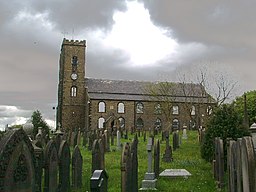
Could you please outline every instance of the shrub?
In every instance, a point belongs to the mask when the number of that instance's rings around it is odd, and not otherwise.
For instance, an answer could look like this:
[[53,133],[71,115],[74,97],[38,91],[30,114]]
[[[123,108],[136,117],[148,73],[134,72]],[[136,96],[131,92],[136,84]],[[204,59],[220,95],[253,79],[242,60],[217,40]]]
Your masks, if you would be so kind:
[[[214,138],[219,136],[222,140],[223,138],[224,147],[224,151],[226,151],[226,142],[227,138],[231,138],[235,140],[246,135],[249,135],[249,131],[243,127],[242,118],[236,110],[235,112],[233,105],[225,104],[224,104],[215,109],[215,110],[207,125],[205,136],[203,143],[201,147],[201,155],[205,160],[210,162],[213,160],[214,156]],[[225,160],[226,158],[226,153],[225,155]]]

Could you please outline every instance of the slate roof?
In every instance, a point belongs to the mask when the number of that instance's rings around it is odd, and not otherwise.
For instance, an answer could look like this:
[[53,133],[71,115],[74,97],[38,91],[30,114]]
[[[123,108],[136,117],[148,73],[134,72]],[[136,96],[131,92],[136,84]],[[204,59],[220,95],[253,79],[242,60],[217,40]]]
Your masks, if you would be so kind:
[[[122,80],[114,80],[100,79],[86,78],[85,80],[88,91],[89,96],[91,99],[108,100],[120,100],[124,101],[126,100],[133,101],[131,100],[140,101],[152,101],[152,96],[145,91],[146,87],[159,83],[159,82],[140,81]],[[185,84],[185,90],[187,90],[187,94],[184,94],[184,86],[180,83],[175,83],[175,95],[171,95],[174,101],[179,102],[185,102],[186,97],[184,95],[190,96],[191,101],[197,102],[204,102],[206,103],[210,101],[205,97],[202,101],[202,87],[198,84]]]

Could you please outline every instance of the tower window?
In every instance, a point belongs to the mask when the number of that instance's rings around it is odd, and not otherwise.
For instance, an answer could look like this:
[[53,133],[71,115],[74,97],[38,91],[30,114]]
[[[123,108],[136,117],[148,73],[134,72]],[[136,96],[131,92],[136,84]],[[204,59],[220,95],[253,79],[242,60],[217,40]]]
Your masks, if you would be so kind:
[[98,108],[98,112],[104,113],[105,111],[106,113],[106,107],[105,102],[101,101],[100,103],[99,101]]
[[72,59],[72,65],[77,65],[78,64],[78,60],[77,56],[73,56]]
[[72,86],[71,89],[71,97],[76,97],[77,95],[77,87],[76,86]]

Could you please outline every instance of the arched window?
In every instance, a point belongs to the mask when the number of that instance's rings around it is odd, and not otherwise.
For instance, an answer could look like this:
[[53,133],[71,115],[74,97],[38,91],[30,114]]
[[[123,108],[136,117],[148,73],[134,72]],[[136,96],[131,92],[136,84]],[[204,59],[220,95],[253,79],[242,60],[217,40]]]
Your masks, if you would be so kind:
[[179,129],[179,120],[175,118],[174,120],[173,118],[172,126],[173,130]]
[[161,114],[162,112],[161,108],[161,104],[159,103],[158,102],[155,106],[155,108],[154,113],[157,114]]
[[195,106],[192,106],[191,109],[191,115],[195,115],[196,114],[196,110]]
[[120,102],[119,104],[118,102],[118,113],[124,113],[125,108],[124,103]]
[[142,103],[140,102],[139,101],[136,105],[136,113],[143,113],[143,109],[144,107]]
[[207,109],[207,114],[210,115],[212,114],[213,110],[212,106],[208,106]]
[[78,64],[78,60],[77,56],[73,56],[72,59],[72,65],[77,65]]
[[125,119],[122,117],[121,117],[117,120],[119,120],[119,123],[121,130],[125,129]]
[[105,102],[101,101],[100,103],[99,101],[98,108],[98,112],[104,113],[105,111],[106,113],[106,107]]
[[162,126],[161,119],[159,118],[157,118],[155,124],[155,129],[157,130],[161,130]]
[[103,117],[100,117],[98,120],[98,128],[104,128],[104,124],[105,120]]
[[174,115],[178,115],[179,113],[179,106],[175,105],[177,106],[173,106],[172,109],[172,114]]
[[70,92],[71,96],[72,97],[76,97],[77,95],[77,87],[76,86],[72,86],[71,89],[71,94]]
[[144,123],[142,119],[140,118],[138,118],[136,122],[136,128],[139,129],[143,129]]

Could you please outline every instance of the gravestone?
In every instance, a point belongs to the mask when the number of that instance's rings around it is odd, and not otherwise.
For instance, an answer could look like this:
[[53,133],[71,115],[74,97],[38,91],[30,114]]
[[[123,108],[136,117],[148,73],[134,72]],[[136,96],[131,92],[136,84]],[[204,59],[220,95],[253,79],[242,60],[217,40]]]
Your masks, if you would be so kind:
[[153,161],[152,155],[153,143],[153,139],[154,138],[150,137],[148,139],[147,149],[148,155],[148,169],[146,173],[145,172],[144,180],[142,182],[142,188],[139,190],[156,190],[156,184],[157,178],[156,180],[155,174],[152,169],[152,159]]
[[177,135],[176,131],[174,132],[173,133],[173,151],[176,151],[177,147],[178,149],[177,142],[178,142],[177,139]]
[[163,154],[163,158],[161,159],[165,162],[171,162],[173,160],[172,155],[172,149],[170,145],[169,144],[169,132],[167,131],[165,131],[165,135],[166,143],[165,153]]
[[105,142],[105,150],[106,152],[110,152],[110,140],[109,133],[106,129],[104,132]]
[[[79,130],[77,134],[77,141],[76,145],[80,146],[81,144],[81,131]],[[74,147],[75,147],[75,146],[74,145]]]
[[145,130],[143,133],[143,141],[146,142],[146,138],[148,137],[146,137],[147,135]]
[[238,138],[236,142],[236,163],[237,167],[236,171],[237,185],[237,192],[242,192],[242,184],[243,186],[242,182],[243,184],[242,177],[242,169],[241,156],[241,152],[242,138]]
[[121,191],[124,192],[132,192],[132,172],[131,155],[130,147],[129,143],[126,143],[123,148],[121,159]]
[[74,147],[76,134],[77,133],[73,132],[71,133],[70,142],[70,146],[73,147]]
[[76,189],[82,187],[82,172],[83,162],[83,158],[81,154],[80,150],[78,146],[75,146],[72,156],[72,187]]
[[114,144],[114,140],[115,136],[113,132],[111,134],[111,146],[115,145]]
[[131,185],[132,183],[131,190],[132,191],[138,191],[138,159],[137,154],[138,138],[136,133],[134,137],[134,138],[131,144],[131,163],[132,167],[131,174],[132,180]]
[[215,140],[215,154],[216,166],[216,170],[217,182],[218,188],[222,189],[224,186],[224,155],[223,144],[223,140],[218,137],[216,137]]
[[88,143],[87,132],[88,131],[84,131],[83,134],[83,145],[82,143],[83,147],[86,147],[87,143]]
[[187,135],[187,130],[186,126],[184,127],[183,128],[182,134],[183,132],[182,136],[183,137],[181,138],[186,140],[188,138]]
[[242,171],[243,187],[243,191],[245,191],[254,192],[256,189],[255,174],[255,158],[253,142],[251,137],[247,136],[242,138],[241,153]]
[[63,140],[62,140],[60,144],[58,155],[59,159],[59,191],[64,192],[69,191],[70,189],[70,163],[71,159],[70,154],[70,149],[68,144],[67,141]]
[[90,186],[91,192],[107,192],[108,186],[108,175],[105,170],[95,170],[92,175],[92,176],[90,180]]
[[237,170],[236,161],[236,142],[233,140],[229,140],[227,143],[227,163],[228,181],[228,191],[231,192],[236,192],[237,188],[237,185],[236,180],[237,182],[236,173],[236,168]]
[[42,178],[44,162],[43,151],[43,149],[38,147],[34,144],[32,143],[34,149],[34,153],[36,158],[36,168],[35,166],[36,172],[35,171],[36,176],[36,191],[42,191]]
[[158,178],[160,172],[159,168],[160,170],[160,143],[158,139],[157,139],[154,146],[154,167],[155,177]]
[[96,170],[103,170],[105,169],[104,152],[102,141],[100,138],[99,140],[95,140],[93,144],[92,151],[92,173]]
[[119,130],[117,132],[117,150],[120,150],[121,148],[121,134]]
[[44,175],[45,179],[44,180],[44,192],[48,192],[57,191],[58,187],[58,179],[57,181],[58,175],[58,154],[55,141],[53,140],[51,140],[47,143],[44,154],[45,159],[45,163],[44,170],[45,168]]
[[11,130],[4,134],[0,141],[0,191],[8,192],[21,191],[32,192],[36,191],[36,174],[35,176],[36,159],[34,153],[33,147],[28,136],[26,134],[23,129],[14,129],[16,130]]

